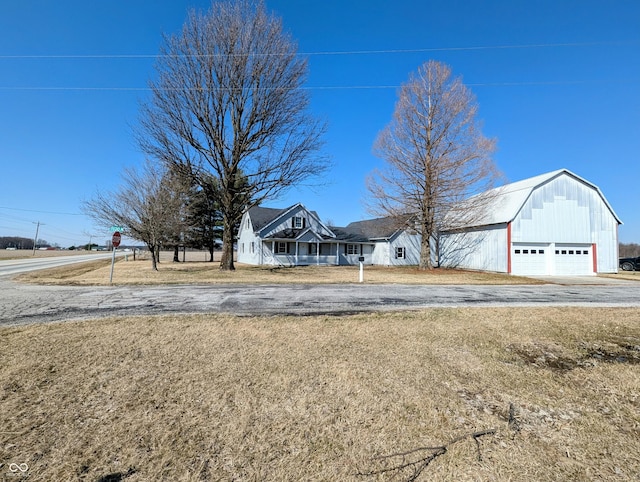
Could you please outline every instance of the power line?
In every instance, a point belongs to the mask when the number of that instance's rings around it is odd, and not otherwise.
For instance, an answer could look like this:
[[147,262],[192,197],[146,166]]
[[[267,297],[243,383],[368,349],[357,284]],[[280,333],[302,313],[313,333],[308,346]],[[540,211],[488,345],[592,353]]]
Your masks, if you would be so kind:
[[73,213],[63,212],[45,211],[37,210],[25,209],[8,207],[4,206],[0,206],[0,209],[5,209],[17,211],[28,212],[40,213],[47,214],[66,215],[79,216],[84,215],[81,213]]
[[[536,86],[606,84],[635,84],[640,83],[640,79],[600,79],[598,80],[577,80],[555,81],[532,81],[510,82],[472,82],[464,84],[471,87],[486,86],[492,87],[509,86]],[[80,86],[76,87],[49,86],[31,87],[26,86],[18,87],[0,86],[0,91],[103,91],[107,92],[111,91],[116,92],[147,92],[155,90],[149,87],[110,87],[106,86],[98,87],[84,87]],[[342,86],[306,86],[298,87],[299,90],[374,90],[397,89],[402,85],[344,85]],[[193,88],[175,89],[156,89],[162,91],[200,91],[206,89]],[[257,90],[266,91],[273,90],[268,88],[262,88]],[[280,90],[284,88],[276,88]]]
[[[299,52],[298,56],[365,55],[392,54],[421,53],[451,51],[470,51],[495,50],[550,48],[566,48],[581,47],[638,45],[640,41],[583,42],[547,43],[512,45],[502,45],[447,47],[438,47],[403,49],[381,49],[334,51],[319,51]],[[16,55],[0,55],[0,59],[124,59],[150,59],[165,58],[188,57],[183,55],[155,54],[18,54]],[[244,56],[248,55],[257,56],[274,56],[289,55],[282,53],[268,53],[262,54],[258,53],[246,54],[208,54],[188,56],[195,58],[199,57]]]

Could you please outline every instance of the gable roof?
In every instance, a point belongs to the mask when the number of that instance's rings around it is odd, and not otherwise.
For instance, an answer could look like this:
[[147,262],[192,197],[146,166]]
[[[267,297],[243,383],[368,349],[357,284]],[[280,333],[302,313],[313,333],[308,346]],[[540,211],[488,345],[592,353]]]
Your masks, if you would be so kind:
[[409,217],[401,217],[401,218],[389,216],[385,217],[353,222],[343,228],[332,228],[336,234],[341,239],[365,242],[375,240],[389,239],[405,228]]
[[388,216],[383,218],[370,219],[366,219],[363,221],[356,221],[347,225],[346,230],[350,232],[359,234],[369,239],[388,239],[400,230],[402,225],[405,224],[404,221],[392,216]]
[[[320,219],[316,211],[310,211],[302,203],[297,203],[284,209],[268,208],[257,206],[252,207],[248,210],[248,214],[251,220],[254,232],[258,232],[279,221],[284,218],[290,213],[296,209],[300,208],[316,219],[319,224],[330,232],[331,231]],[[269,238],[279,237],[280,238],[297,238],[304,229],[306,232],[306,227],[301,229],[287,229],[277,233],[273,233]],[[325,235],[317,234],[325,239]]]
[[590,187],[596,191],[617,221],[621,222],[598,187],[573,173],[567,169],[561,169],[504,185],[493,189],[481,195],[486,195],[493,197],[490,209],[486,209],[486,212],[467,227],[480,226],[484,226],[508,223],[514,220],[534,190],[562,175],[567,175]]

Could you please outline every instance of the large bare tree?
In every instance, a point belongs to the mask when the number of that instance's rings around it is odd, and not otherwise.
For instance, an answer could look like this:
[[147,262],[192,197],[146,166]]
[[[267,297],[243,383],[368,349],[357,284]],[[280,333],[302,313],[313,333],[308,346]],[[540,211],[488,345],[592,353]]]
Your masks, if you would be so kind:
[[157,80],[150,82],[152,93],[150,100],[142,105],[138,140],[144,152],[167,165],[175,165],[204,185],[207,173],[215,177],[220,187],[220,204],[223,220],[223,251],[220,269],[234,270],[233,251],[237,224],[246,209],[269,198],[275,198],[289,188],[323,172],[327,166],[326,160],[320,153],[325,125],[308,114],[309,93],[302,88],[307,76],[307,61],[297,55],[297,45],[283,30],[280,19],[268,13],[263,4],[241,0],[214,2],[206,15],[192,10],[180,34],[166,38],[157,63]]
[[452,223],[468,222],[473,216],[478,216],[489,201],[479,193],[486,192],[500,176],[490,156],[495,148],[495,141],[482,136],[477,118],[478,107],[472,92],[465,87],[459,77],[452,77],[450,67],[435,61],[429,61],[420,67],[401,88],[392,121],[379,135],[374,146],[374,153],[386,161],[385,167],[372,173],[366,181],[371,196],[368,203],[371,211],[378,215],[392,216],[406,221],[408,214],[413,215],[412,225],[421,235],[420,269],[432,269],[431,244],[439,230],[454,227]]

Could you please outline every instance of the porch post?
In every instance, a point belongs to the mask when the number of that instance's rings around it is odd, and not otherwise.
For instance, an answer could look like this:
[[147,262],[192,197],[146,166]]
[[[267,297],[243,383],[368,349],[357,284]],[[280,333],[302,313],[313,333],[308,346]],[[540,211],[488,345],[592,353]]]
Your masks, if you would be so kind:
[[272,240],[272,254],[273,264],[276,265],[276,252],[275,248],[276,242]]
[[299,243],[296,239],[295,248],[295,264],[297,267],[298,263],[298,257],[299,247]]
[[320,259],[320,252],[319,254],[320,248],[320,244],[318,240],[316,243],[316,255],[317,265],[321,264],[320,263],[319,261]]

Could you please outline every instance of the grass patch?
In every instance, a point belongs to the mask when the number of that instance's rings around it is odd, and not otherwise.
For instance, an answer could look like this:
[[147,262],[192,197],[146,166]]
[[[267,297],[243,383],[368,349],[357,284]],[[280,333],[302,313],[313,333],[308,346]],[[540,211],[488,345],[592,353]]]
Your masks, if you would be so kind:
[[[640,475],[640,378],[635,360],[640,349],[640,313],[634,309],[538,308],[480,308],[472,309],[436,309],[416,312],[364,314],[345,317],[280,317],[246,318],[212,315],[125,318],[0,328],[0,474],[7,475],[9,463],[27,464],[31,480],[195,481],[200,480],[408,480],[416,467],[377,475],[361,476],[389,466],[404,457],[378,458],[423,447],[450,446],[425,467],[419,480],[636,480]],[[476,440],[467,435],[489,429],[497,430]],[[618,357],[597,357],[597,353],[617,353]]]
[[[158,285],[195,283],[202,284],[226,284],[231,283],[254,284],[342,284],[359,282],[359,266],[309,266],[291,267],[255,266],[237,264],[234,272],[221,271],[218,263],[204,261],[206,253],[191,253],[186,262],[172,263],[172,253],[163,253],[157,272],[153,271],[149,260],[133,260],[130,254],[128,261],[120,257],[116,262],[112,283],[119,285]],[[392,267],[366,266],[364,272],[364,283],[433,284],[539,284],[544,282],[528,278],[502,274],[448,269],[436,269],[429,271],[421,271],[414,267]],[[17,279],[22,282],[46,284],[103,285],[109,284],[111,260],[101,263],[91,264],[89,268],[67,267],[35,271],[20,275]]]

